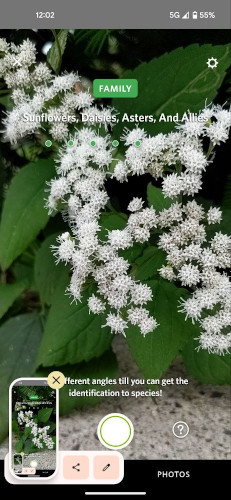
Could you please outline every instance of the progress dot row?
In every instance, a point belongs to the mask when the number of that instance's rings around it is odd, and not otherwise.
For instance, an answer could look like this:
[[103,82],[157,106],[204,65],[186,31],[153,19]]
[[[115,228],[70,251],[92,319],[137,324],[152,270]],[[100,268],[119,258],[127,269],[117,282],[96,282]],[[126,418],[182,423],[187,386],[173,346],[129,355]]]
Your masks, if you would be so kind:
[[[49,148],[50,147],[52,146],[52,141],[50,140],[46,140],[45,142],[45,146]],[[69,147],[73,147],[75,143],[74,142],[73,140],[69,140],[67,143],[67,144]],[[119,145],[119,141],[115,140],[113,140],[112,145],[114,147],[118,147]],[[142,143],[138,140],[133,144],[137,147],[139,147],[141,144]],[[90,143],[91,147],[95,147],[96,145],[96,141],[92,140]]]

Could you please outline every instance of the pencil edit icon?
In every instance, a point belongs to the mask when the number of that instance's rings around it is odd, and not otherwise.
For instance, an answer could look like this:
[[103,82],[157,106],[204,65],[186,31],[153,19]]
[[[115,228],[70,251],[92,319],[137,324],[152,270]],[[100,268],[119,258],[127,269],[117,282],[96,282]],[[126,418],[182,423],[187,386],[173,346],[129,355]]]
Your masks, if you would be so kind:
[[104,466],[102,470],[103,472],[107,470],[110,466],[110,464],[108,464]]

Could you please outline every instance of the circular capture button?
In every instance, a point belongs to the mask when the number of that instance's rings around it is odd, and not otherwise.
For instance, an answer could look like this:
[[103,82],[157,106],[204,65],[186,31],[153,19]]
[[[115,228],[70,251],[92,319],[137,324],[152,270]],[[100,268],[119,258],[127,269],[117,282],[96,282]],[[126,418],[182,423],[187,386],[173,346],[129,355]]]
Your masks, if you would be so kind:
[[97,431],[98,437],[101,443],[106,447],[110,449],[121,449],[127,446],[132,441],[134,433],[133,425],[130,419],[125,415],[118,413],[112,413],[107,415],[99,422]]

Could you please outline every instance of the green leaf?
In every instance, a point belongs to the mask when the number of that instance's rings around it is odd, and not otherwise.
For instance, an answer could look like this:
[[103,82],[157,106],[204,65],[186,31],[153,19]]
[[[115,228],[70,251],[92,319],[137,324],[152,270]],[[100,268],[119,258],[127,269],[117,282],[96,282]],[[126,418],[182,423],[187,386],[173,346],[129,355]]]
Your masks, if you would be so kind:
[[164,209],[168,209],[171,205],[173,201],[169,198],[165,198],[161,189],[156,187],[151,184],[148,184],[147,191],[147,197],[149,205],[149,206],[153,206],[154,210],[160,211]]
[[22,282],[12,284],[0,285],[0,318],[3,316],[12,305],[17,297],[19,296],[26,287],[27,283],[24,281],[20,281]]
[[95,286],[90,286],[82,293],[82,300],[76,304],[72,303],[70,298],[64,293],[69,280],[67,279],[65,284],[57,288],[52,301],[52,305],[48,317],[38,355],[37,362],[37,366],[41,365],[46,366],[72,364],[78,363],[84,361],[88,361],[94,357],[98,357],[109,347],[111,340],[111,335],[109,329],[100,327],[105,323],[105,315],[98,315],[90,314],[88,309],[87,300],[90,295],[95,292]]
[[221,204],[220,205],[222,210],[226,209],[231,210],[231,173],[229,176],[228,174],[227,180],[224,187],[224,191]]
[[129,327],[126,331],[126,339],[131,352],[140,370],[146,378],[159,378],[186,343],[193,337],[198,334],[197,327],[189,321],[185,321],[184,315],[179,313],[177,309],[180,297],[185,297],[189,294],[186,290],[177,288],[174,284],[168,282],[160,278],[159,280],[153,280],[146,283],[152,288],[153,294],[153,299],[148,308],[150,312],[156,319],[159,325],[153,332],[148,334],[144,338],[136,327]]
[[23,441],[21,440],[19,441],[17,441],[15,445],[15,449],[17,453],[20,453],[22,451],[23,445]]
[[108,231],[114,230],[117,229],[122,230],[125,226],[127,221],[127,217],[124,213],[120,212],[116,213],[103,213],[100,218],[100,223],[101,229],[99,233],[99,239],[103,241],[107,239]]
[[24,452],[25,454],[29,454],[31,452],[32,442],[30,439],[28,439],[25,441],[24,448]]
[[54,293],[56,289],[59,284],[65,281],[68,275],[68,267],[63,264],[65,263],[59,263],[58,266],[55,262],[55,258],[51,250],[51,245],[55,245],[57,237],[59,233],[55,233],[46,238],[42,244],[36,255],[34,268],[35,278],[35,283],[36,289],[39,293],[41,301],[47,305],[51,305],[52,300]]
[[12,421],[12,433],[18,433],[19,429],[17,420],[15,419],[13,420]]
[[56,423],[51,421],[48,421],[46,425],[50,427],[49,428],[47,431],[48,434],[52,433],[56,428]]
[[31,432],[31,427],[25,427],[25,428],[23,436],[23,439],[25,442]]
[[47,54],[47,61],[55,72],[58,73],[60,69],[62,60],[62,56],[65,50],[67,40],[68,30],[64,29],[61,29],[57,35],[55,31],[56,30],[52,30],[55,37],[55,41],[50,49]]
[[195,378],[201,382],[207,384],[231,384],[231,355],[229,354],[222,356],[217,355],[208,353],[208,351],[200,349],[199,351],[195,349],[198,347],[198,341],[194,340],[190,340],[187,344],[183,350],[182,355],[185,364],[189,373]]
[[18,261],[16,261],[13,266],[13,269],[12,269],[14,276],[17,281],[22,281],[26,282],[27,286],[27,288],[31,288],[34,289],[35,287],[34,282],[33,284],[34,278],[34,271],[33,262],[30,264],[25,263]]
[[110,34],[113,30],[103,29],[78,29],[80,30],[75,30],[73,38],[74,38],[74,42],[77,47],[83,40],[87,39],[84,52],[94,56],[98,56],[102,50],[104,46],[106,41],[108,41]]
[[52,411],[52,408],[43,408],[38,411],[38,422],[46,423],[49,419],[51,415]]
[[44,191],[46,184],[51,178],[55,176],[55,169],[53,163],[47,160],[40,160],[36,163],[31,163],[22,168],[14,177],[8,190],[4,204],[0,229],[0,262],[3,269],[7,269],[16,257],[32,242],[39,232],[46,224],[49,218],[48,212],[44,207],[44,201],[45,195]]
[[[172,122],[159,122],[159,118],[162,113],[166,115],[174,115],[178,112],[180,118],[189,108],[191,112],[197,112],[204,107],[205,101],[210,102],[214,99],[230,64],[230,45],[221,45],[213,46],[209,44],[202,45],[194,44],[184,48],[180,47],[148,62],[143,63],[134,69],[123,74],[123,78],[134,78],[138,80],[139,84],[139,96],[135,99],[113,99],[112,104],[120,113],[120,120],[124,113],[130,114],[147,115],[154,115],[157,123],[141,123],[141,127],[150,133],[155,134],[159,132],[167,132],[173,129],[176,123]],[[124,127],[133,128],[134,124],[120,121],[113,129],[113,135],[117,138],[119,138]],[[219,60],[218,68],[212,70],[207,66],[206,61],[212,55]]]
[[21,377],[29,377],[33,375],[34,371],[35,360],[39,343],[41,339],[41,324],[39,316],[34,313],[30,313],[13,317],[4,323],[0,329],[0,343],[1,347],[0,354],[0,391],[1,395],[0,416],[0,441],[6,436],[8,428],[8,390],[9,386],[14,379]]
[[[113,351],[109,348],[102,356],[87,363],[84,362],[80,364],[72,366],[68,365],[59,368],[55,367],[54,370],[61,370],[65,377],[69,377],[72,379],[97,379],[116,378],[117,374],[117,364],[116,357]],[[59,403],[60,415],[64,415],[76,408],[80,408],[85,405],[93,405],[106,398],[103,397],[85,396],[69,396],[69,391],[73,392],[76,388],[76,391],[83,391],[94,388],[97,390],[103,390],[107,388],[113,389],[114,386],[110,385],[101,386],[98,384],[94,384],[71,384],[65,385],[59,392]],[[54,369],[52,368],[41,368],[36,374],[36,376],[45,377]]]
[[134,243],[133,246],[124,250],[120,250],[119,253],[124,259],[128,260],[129,263],[134,263],[137,258],[141,255],[143,250],[144,250],[144,246],[145,244],[138,243]]
[[165,261],[166,259],[166,253],[156,247],[151,246],[145,249],[141,257],[137,258],[135,262],[135,266],[137,266],[137,270],[135,271],[135,275],[136,279],[141,280],[146,280],[151,278],[156,275],[160,276],[159,275],[158,271]]

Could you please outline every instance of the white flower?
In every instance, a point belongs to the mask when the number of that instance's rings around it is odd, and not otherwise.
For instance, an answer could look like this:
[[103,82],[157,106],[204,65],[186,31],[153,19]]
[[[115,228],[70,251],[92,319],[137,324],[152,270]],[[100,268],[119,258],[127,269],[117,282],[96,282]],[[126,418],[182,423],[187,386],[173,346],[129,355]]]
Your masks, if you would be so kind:
[[24,40],[18,48],[18,53],[17,57],[19,66],[31,66],[36,60],[36,51],[34,43],[27,39],[28,40]]
[[36,438],[36,437],[32,439],[32,441],[36,447],[40,449],[43,448],[43,444],[41,443],[40,438]]
[[150,236],[150,232],[147,228],[143,227],[135,227],[132,232],[133,237],[136,242],[142,243],[147,242]]
[[224,127],[228,127],[227,128],[231,127],[231,117],[230,108],[229,110],[223,109],[220,105],[216,106],[216,114],[215,112],[216,119],[217,121],[222,123]]
[[112,333],[116,333],[114,334],[120,333],[126,337],[125,332],[124,330],[128,327],[126,321],[121,318],[118,314],[109,313],[106,319],[106,324],[102,326],[105,327],[107,326],[110,327]]
[[215,207],[210,207],[210,208],[207,213],[207,218],[208,224],[213,224],[220,223],[222,219],[222,212],[219,208]]
[[99,314],[105,311],[106,307],[104,302],[93,294],[90,298],[89,296],[88,303],[89,311],[95,314]]
[[200,244],[191,243],[184,248],[183,253],[183,254],[185,261],[199,260],[202,252],[202,249]]
[[78,74],[71,72],[73,73],[68,73],[58,76],[55,77],[53,81],[53,89],[57,92],[65,92],[68,90],[72,89],[74,86],[79,80]]
[[180,148],[179,153],[179,157],[181,161],[186,167],[187,171],[194,174],[199,174],[206,169],[207,164],[208,164],[206,156],[203,153],[203,151],[198,150],[189,145],[184,145]]
[[176,128],[182,132],[186,137],[198,137],[202,135],[204,130],[204,125],[203,121],[198,121],[187,121],[186,122],[182,124],[178,124]]
[[220,232],[216,232],[215,235],[211,241],[211,247],[214,252],[218,254],[222,254],[224,252],[230,252],[231,248],[231,236],[229,236]]
[[208,248],[204,248],[201,252],[199,259],[198,259],[201,264],[204,268],[211,267],[214,269],[218,264],[218,260],[216,254],[212,252],[212,250]]
[[53,139],[57,141],[63,141],[66,137],[67,139],[69,131],[68,126],[68,124],[60,121],[59,123],[53,123],[50,128],[49,132]]
[[149,317],[149,313],[148,313],[147,309],[140,307],[132,307],[127,311],[129,323],[130,322],[133,325],[137,325],[139,326],[142,321]]
[[198,284],[200,280],[200,272],[198,266],[195,266],[190,263],[191,264],[184,264],[180,270],[179,271],[177,277],[181,282],[183,286],[190,286]]
[[163,181],[162,186],[162,190],[165,197],[173,198],[179,195],[182,191],[184,187],[183,184],[181,176],[175,173],[168,175]]
[[152,332],[158,325],[157,321],[149,315],[148,311],[142,307],[138,308],[133,308],[132,306],[132,308],[128,310],[128,319],[132,325],[136,325],[140,328],[141,334],[145,336],[148,333]]
[[12,98],[15,104],[18,105],[22,104],[23,102],[27,101],[27,96],[24,90],[25,89],[18,88],[16,88],[12,90]]
[[128,175],[129,171],[127,166],[125,162],[119,160],[114,169],[114,171],[112,177],[114,177],[117,181],[122,182],[124,182],[128,180]]
[[137,305],[143,305],[145,304],[152,299],[152,291],[150,287],[148,285],[140,283],[134,283],[134,284],[131,290],[131,302]]
[[[17,70],[14,75],[14,82],[15,86],[20,86],[25,88],[29,88],[31,84],[31,77],[28,68],[24,68],[22,67]],[[10,86],[10,79],[7,78],[7,74],[5,78],[5,79],[8,86]]]
[[141,198],[140,198],[134,197],[130,203],[129,203],[128,207],[127,207],[130,212],[136,212],[142,209],[143,203],[144,203]]
[[151,317],[147,317],[149,318],[146,318],[142,321],[140,322],[140,326],[139,324],[141,334],[144,336],[148,333],[149,333],[156,329],[158,325],[157,321],[153,318]]
[[155,209],[152,207],[148,208],[146,208],[142,210],[139,214],[141,223],[149,229],[151,229],[157,227],[158,219]]
[[38,432],[37,427],[37,425],[34,425],[31,430],[31,433],[36,437]]
[[123,257],[114,256],[113,258],[109,260],[105,267],[107,273],[113,276],[125,274],[128,270],[129,266],[128,260],[127,262]]
[[130,247],[132,243],[132,239],[130,233],[125,229],[123,230],[112,230],[108,235],[108,241],[112,247],[113,247],[118,250],[119,249],[124,249]]
[[170,208],[161,210],[158,215],[158,224],[162,227],[170,227],[176,222],[181,222],[183,217],[183,213],[182,206],[180,203],[176,202],[171,204]]
[[64,235],[58,237],[56,241],[60,244],[58,246],[52,245],[51,248],[56,258],[56,263],[58,263],[61,261],[66,263],[64,264],[66,264],[72,260],[73,255],[75,251],[75,243],[70,237],[69,232],[64,234],[68,236],[64,238]]
[[166,266],[162,266],[160,270],[159,271],[161,277],[166,279],[170,281],[172,281],[176,279],[176,276],[172,267],[168,265]]
[[231,343],[231,333],[229,333],[225,335],[212,335],[207,332],[203,332],[198,339],[199,341],[199,348],[206,349],[209,353],[221,355],[226,355],[224,354],[230,353]]
[[200,175],[188,173],[187,171],[181,174],[182,189],[182,193],[185,195],[193,196],[199,192],[199,191],[202,187],[202,180]]
[[2,38],[0,38],[0,52],[8,52],[9,48],[9,44],[7,43],[6,39]]
[[73,297],[73,300],[77,302],[80,301],[81,301],[81,294],[82,286],[85,280],[84,278],[79,277],[79,275],[78,270],[75,270],[72,275],[71,278],[70,283],[67,289],[67,294]]
[[181,297],[181,302],[179,307],[179,311],[185,313],[186,315],[185,319],[191,318],[193,325],[195,321],[197,321],[201,317],[201,313],[203,308],[203,305],[195,298],[193,297],[186,300],[182,298]]
[[210,138],[211,142],[215,145],[219,145],[222,142],[226,142],[228,138],[229,135],[228,130],[223,124],[222,122],[215,122],[217,123],[213,123],[208,127],[206,135]]
[[141,129],[137,127],[136,129],[130,130],[127,128],[125,128],[123,134],[121,138],[125,143],[126,146],[133,145],[137,142],[135,141],[142,141],[146,136],[147,135],[144,129]]
[[35,68],[31,75],[32,80],[35,85],[38,84],[43,84],[50,81],[52,76],[52,72],[51,71],[48,67],[46,63],[39,63]]
[[91,93],[83,92],[79,92],[79,93],[75,95],[75,106],[79,109],[83,108],[87,108],[91,106],[94,100],[90,94]]
[[198,204],[195,200],[194,200],[187,202],[187,203],[183,208],[183,210],[188,217],[199,220],[202,220],[204,216],[204,210],[202,206]]
[[50,196],[57,199],[58,200],[64,197],[70,190],[69,184],[67,180],[63,177],[62,177],[58,179],[54,179],[47,185],[50,185]]

